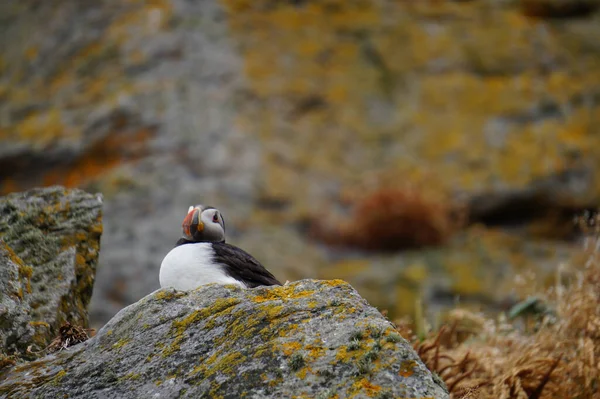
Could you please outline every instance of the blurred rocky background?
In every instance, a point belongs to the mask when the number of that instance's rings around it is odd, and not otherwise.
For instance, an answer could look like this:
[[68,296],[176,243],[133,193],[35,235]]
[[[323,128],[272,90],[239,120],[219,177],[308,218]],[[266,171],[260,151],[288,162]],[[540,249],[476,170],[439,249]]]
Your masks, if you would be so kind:
[[102,249],[91,307],[92,324],[100,326],[120,309],[158,288],[159,263],[178,238],[188,205],[200,203],[219,207],[225,214],[230,242],[252,253],[281,279],[340,278],[348,281],[369,301],[395,318],[422,312],[436,317],[455,303],[478,308],[505,308],[538,287],[554,283],[556,266],[579,249],[573,215],[597,207],[600,196],[600,2],[596,0],[430,0],[416,1],[366,0],[277,1],[269,0],[105,0],[96,2],[23,0],[0,2],[0,194],[59,184],[104,194]]

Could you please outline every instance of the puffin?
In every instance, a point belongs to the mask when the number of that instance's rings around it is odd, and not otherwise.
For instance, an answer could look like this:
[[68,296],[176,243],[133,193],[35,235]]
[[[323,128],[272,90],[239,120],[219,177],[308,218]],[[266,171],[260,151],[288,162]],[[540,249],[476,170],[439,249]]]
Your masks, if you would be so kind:
[[225,223],[222,213],[217,209],[211,206],[196,205],[189,208],[187,214],[182,223],[183,235],[176,243],[174,248],[166,255],[161,264],[159,278],[161,288],[171,287],[183,291],[192,290],[202,285],[211,283],[224,284],[232,284],[245,288],[251,288],[262,286],[283,285],[263,265],[252,256],[243,250],[225,242]]

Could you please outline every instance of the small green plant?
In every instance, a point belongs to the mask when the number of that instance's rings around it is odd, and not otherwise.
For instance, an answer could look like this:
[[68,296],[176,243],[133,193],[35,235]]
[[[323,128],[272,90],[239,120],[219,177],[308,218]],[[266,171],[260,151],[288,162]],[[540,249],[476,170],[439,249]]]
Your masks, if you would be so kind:
[[401,341],[402,339],[401,335],[395,332],[391,332],[386,338],[386,341],[392,343],[396,343]]
[[340,299],[336,298],[332,300],[331,299],[330,306],[335,307],[340,306],[342,302],[341,301]]
[[292,355],[288,364],[291,370],[293,371],[297,371],[301,369],[305,364],[304,356],[300,353],[297,352]]
[[372,370],[372,361],[365,358],[358,360],[356,374],[358,376],[368,374],[370,374]]
[[384,330],[381,328],[373,328],[370,333],[371,337],[376,339],[380,338],[383,334]]
[[334,389],[328,389],[320,393],[316,396],[316,399],[328,399],[334,397],[337,393],[338,392]]
[[275,368],[274,371],[274,375],[275,373],[276,378],[283,378],[283,371],[279,368]]
[[366,353],[365,352],[364,359],[365,359],[371,362],[377,359],[379,355],[379,351],[373,348]]
[[383,392],[379,392],[375,398],[378,399],[392,399],[393,397],[393,396],[392,392],[388,391],[381,391]]
[[363,334],[362,332],[357,330],[352,333],[350,337],[350,341],[357,340],[359,341],[363,339]]
[[348,346],[348,350],[351,351],[359,350],[361,345],[359,340],[357,339],[353,339]]
[[379,352],[382,348],[382,345],[380,341],[376,341],[373,345],[372,350]]

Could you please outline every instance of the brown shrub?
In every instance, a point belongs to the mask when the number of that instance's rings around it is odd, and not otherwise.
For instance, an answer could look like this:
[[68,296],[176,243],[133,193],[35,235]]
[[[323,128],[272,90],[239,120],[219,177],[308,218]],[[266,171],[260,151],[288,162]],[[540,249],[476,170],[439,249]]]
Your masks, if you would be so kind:
[[425,197],[418,189],[408,188],[381,189],[372,193],[356,203],[350,220],[342,222],[335,226],[327,225],[321,222],[321,218],[316,218],[312,228],[312,236],[333,245],[350,246],[373,251],[391,251],[444,244],[460,225],[456,206],[448,201]]

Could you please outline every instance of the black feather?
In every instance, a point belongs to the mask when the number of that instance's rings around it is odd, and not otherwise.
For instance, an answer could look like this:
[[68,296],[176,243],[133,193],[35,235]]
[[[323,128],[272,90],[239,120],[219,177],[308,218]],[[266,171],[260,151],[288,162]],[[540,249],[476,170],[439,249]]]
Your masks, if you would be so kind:
[[215,263],[221,264],[228,275],[238,280],[243,282],[250,288],[261,286],[282,285],[264,266],[248,253],[239,248],[223,242],[221,243],[212,243],[212,248],[214,252],[214,259]]

